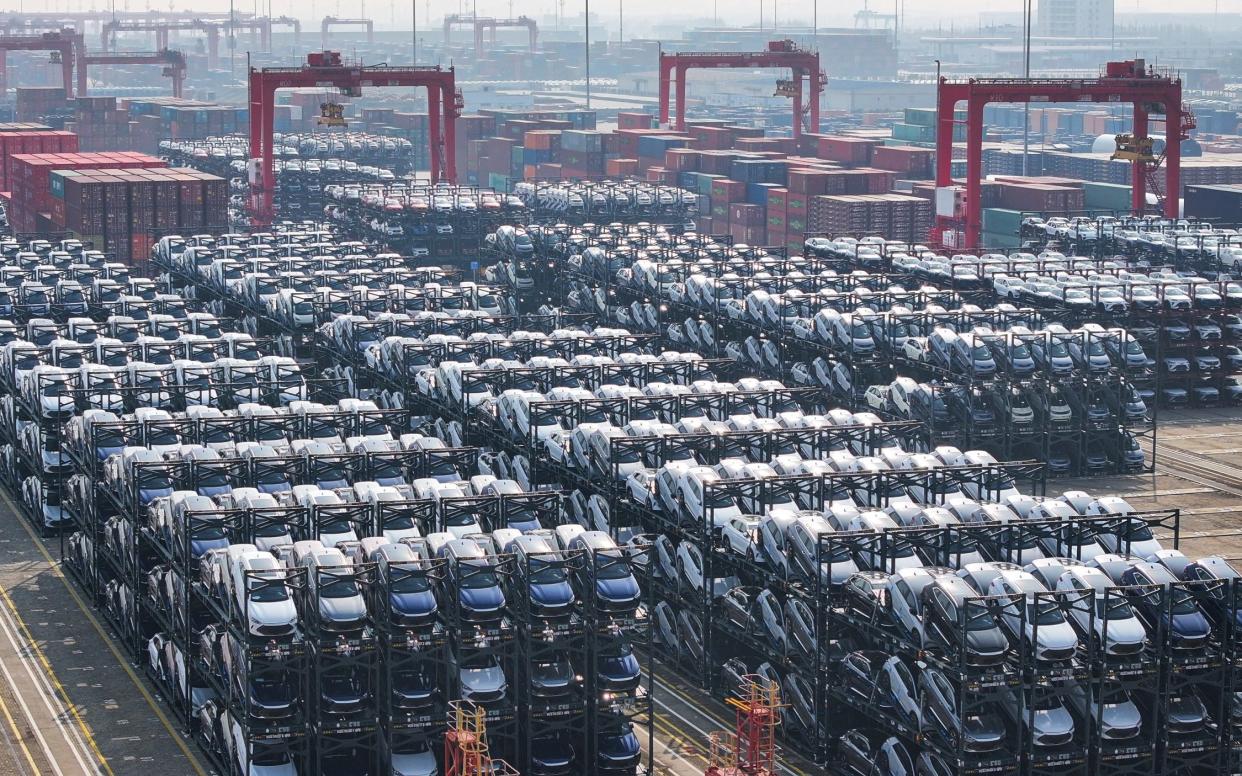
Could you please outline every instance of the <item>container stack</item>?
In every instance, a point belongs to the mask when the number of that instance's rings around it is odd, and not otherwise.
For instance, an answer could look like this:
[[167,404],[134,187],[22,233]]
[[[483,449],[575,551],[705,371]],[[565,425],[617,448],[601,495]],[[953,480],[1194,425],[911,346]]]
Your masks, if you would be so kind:
[[37,124],[14,123],[12,124],[0,124],[0,191],[10,191],[12,187],[9,182],[9,171],[12,157],[21,154],[54,153],[74,153],[78,151],[78,137],[73,133],[60,130],[52,130]]
[[924,239],[931,225],[932,210],[930,201],[919,197],[900,194],[866,194],[862,195],[820,195],[811,198],[809,204],[808,231],[835,234],[882,234],[892,238],[916,241]]
[[162,160],[151,156],[129,152],[107,152],[103,153],[53,153],[17,154],[8,158],[7,183],[12,193],[12,200],[8,215],[10,224],[16,233],[28,233],[37,231],[36,215],[50,213],[52,202],[50,174],[55,170],[98,170],[132,168],[155,168],[167,166]]
[[49,117],[66,115],[69,111],[69,103],[64,87],[23,87],[16,90],[15,103],[16,107],[15,114],[18,122],[44,121]]
[[227,226],[227,181],[196,170],[164,168],[57,170],[51,173],[51,222],[77,239],[103,249],[119,261],[130,263],[148,258],[150,249],[159,236],[170,233],[189,234],[206,231],[219,231]]
[[73,102],[74,119],[65,123],[65,129],[77,133],[79,137],[79,146],[82,151],[103,151],[132,150],[130,130],[131,122],[128,110],[119,108],[116,97],[78,97]]

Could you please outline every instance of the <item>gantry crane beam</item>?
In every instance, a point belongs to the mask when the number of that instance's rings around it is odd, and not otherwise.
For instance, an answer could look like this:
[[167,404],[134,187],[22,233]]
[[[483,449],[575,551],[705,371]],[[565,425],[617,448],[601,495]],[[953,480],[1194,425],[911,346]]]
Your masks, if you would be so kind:
[[[995,78],[954,81],[942,76],[939,83],[936,142],[936,185],[938,190],[952,187],[951,169],[955,108],[959,102],[967,102],[967,164],[964,212],[946,212],[953,197],[945,197],[937,210],[935,238],[954,247],[978,247],[981,231],[981,194],[983,123],[984,106],[993,102],[1020,103],[1085,103],[1129,103],[1133,106],[1134,124],[1133,136],[1139,140],[1147,138],[1149,113],[1164,113],[1168,127],[1165,157],[1167,163],[1164,216],[1176,219],[1179,215],[1181,143],[1194,123],[1185,121],[1189,112],[1182,106],[1182,80],[1148,68],[1143,60],[1107,63],[1104,74],[1094,78]],[[1146,160],[1134,159],[1132,181],[1132,207],[1135,213],[1143,213],[1146,203]],[[960,230],[961,237],[947,238]]]
[[338,26],[364,26],[366,31],[366,37],[367,43],[373,43],[374,24],[373,20],[365,18],[342,18],[327,16],[322,20],[321,27],[321,42],[324,49],[327,50],[329,43],[329,34],[331,27]]
[[186,71],[186,62],[184,54],[179,51],[166,49],[155,52],[121,52],[87,53],[80,47],[77,58],[78,95],[86,96],[88,68],[95,65],[140,64],[163,65],[164,75],[171,79],[173,96],[180,99],[183,95],[183,88]]
[[810,132],[818,132],[820,124],[820,98],[824,89],[825,76],[821,70],[819,53],[797,48],[792,41],[772,41],[767,51],[753,52],[695,52],[661,53],[659,65],[659,104],[661,125],[667,126],[669,122],[670,104],[670,91],[674,74],[676,78],[676,111],[674,129],[685,132],[686,90],[686,73],[691,69],[733,68],[738,69],[773,68],[789,68],[793,74],[793,133],[796,138],[803,132],[803,78],[808,80]]
[[112,51],[115,47],[115,38],[117,33],[151,31],[155,33],[155,49],[164,50],[169,48],[169,33],[173,30],[195,30],[204,32],[207,40],[208,69],[217,69],[219,62],[219,49],[220,23],[202,19],[174,20],[157,20],[128,21],[110,20],[104,23],[101,28],[101,47],[106,51]]
[[229,20],[222,23],[222,27],[227,31],[245,30],[250,32],[252,43],[257,42],[260,50],[270,53],[271,49],[271,28],[272,20],[266,17],[255,17],[248,19]]
[[455,85],[455,70],[432,66],[406,67],[345,65],[338,52],[327,51],[308,54],[306,66],[253,69],[249,72],[251,210],[255,224],[270,224],[273,218],[273,145],[275,94],[279,89],[300,88],[326,88],[354,94],[365,87],[426,87],[428,94],[429,141],[431,146],[431,177],[433,182],[456,180],[455,151],[455,122],[463,107],[461,96]]
[[[457,26],[472,26],[476,58],[482,55],[485,42],[485,37],[489,37],[490,43],[494,45],[496,41],[496,33],[498,28],[527,28],[529,52],[535,53],[538,46],[538,24],[534,19],[523,15],[516,18],[500,19],[489,17],[478,17],[467,15],[451,14],[445,16],[443,24],[445,45],[450,44],[452,27]],[[486,35],[489,31],[491,36]]]
[[70,29],[64,29],[58,32],[50,32],[37,35],[10,35],[0,36],[0,97],[7,95],[7,52],[16,50],[37,51],[51,51],[59,53],[63,84],[67,97],[73,98],[73,70],[76,52],[83,47],[82,37]]
[[281,26],[287,26],[291,28],[293,32],[295,45],[300,45],[300,38],[302,29],[300,20],[296,18],[285,16],[270,18],[270,27]]

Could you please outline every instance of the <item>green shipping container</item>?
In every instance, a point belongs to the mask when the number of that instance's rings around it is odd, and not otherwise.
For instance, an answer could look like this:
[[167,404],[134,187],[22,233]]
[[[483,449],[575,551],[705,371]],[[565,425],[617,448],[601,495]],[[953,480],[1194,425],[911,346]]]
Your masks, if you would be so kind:
[[[937,110],[934,108],[906,108],[904,111],[904,120],[905,124],[934,127],[936,119]],[[960,121],[965,121],[968,113],[964,110],[957,110],[954,115],[955,120]]]
[[983,231],[999,234],[1017,235],[1020,230],[1022,217],[1022,211],[997,208],[984,208],[982,214],[982,223]]
[[1021,247],[1021,240],[1019,236],[1015,234],[1004,234],[984,231],[981,236],[981,244],[983,248],[1017,248]]
[[488,186],[500,193],[508,191],[509,177],[501,174],[493,173],[489,173]]
[[1089,209],[1097,209],[1123,211],[1129,210],[1131,205],[1131,186],[1091,182],[1084,182],[1084,206]]
[[698,175],[697,188],[697,193],[701,195],[710,195],[712,188],[712,181],[726,177],[718,174],[696,173]]

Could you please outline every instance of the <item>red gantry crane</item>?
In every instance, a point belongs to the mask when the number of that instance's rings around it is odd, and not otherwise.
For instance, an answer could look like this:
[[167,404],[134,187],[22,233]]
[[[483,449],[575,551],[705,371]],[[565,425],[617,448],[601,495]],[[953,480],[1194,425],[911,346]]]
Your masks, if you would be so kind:
[[736,709],[736,726],[733,732],[720,731],[710,734],[709,764],[704,776],[774,776],[776,764],[776,727],[779,723],[781,703],[779,687],[756,675],[746,675],[739,690],[740,697],[729,697],[726,702]]
[[494,46],[496,42],[496,32],[498,28],[516,28],[523,27],[528,30],[529,50],[533,54],[538,48],[538,26],[535,20],[524,15],[511,19],[499,19],[487,17],[476,17],[468,15],[451,14],[445,16],[443,24],[445,46],[449,45],[452,28],[459,25],[468,25],[473,27],[475,55],[482,57],[485,33],[490,31],[489,42]]
[[521,776],[512,766],[502,760],[491,758],[486,740],[485,710],[469,700],[449,701],[449,727],[445,734],[444,745],[444,756],[445,776]]
[[810,132],[818,132],[820,124],[820,101],[826,77],[820,67],[819,53],[800,49],[790,40],[770,42],[766,51],[756,52],[699,52],[661,53],[659,79],[660,122],[663,127],[669,124],[670,90],[674,71],[676,75],[676,119],[673,129],[685,132],[686,91],[686,74],[689,69],[731,68],[735,69],[786,68],[792,70],[792,81],[778,81],[777,95],[793,97],[793,133],[796,138],[802,134],[804,115],[807,111],[803,104],[803,78],[808,80]]
[[270,224],[273,218],[273,147],[275,92],[280,89],[307,87],[339,89],[343,94],[358,95],[363,87],[427,87],[431,178],[433,182],[456,180],[455,153],[455,121],[464,107],[462,95],[455,85],[454,68],[443,69],[439,66],[365,66],[344,64],[339,52],[325,51],[308,54],[306,66],[253,69],[249,72],[250,184],[252,218],[257,226]]
[[78,96],[85,96],[87,92],[88,67],[93,65],[146,64],[163,66],[163,75],[171,79],[173,97],[182,98],[186,69],[185,55],[179,51],[166,49],[155,52],[114,52],[88,53],[82,48],[78,48],[77,64]]
[[82,38],[71,29],[66,28],[56,32],[28,35],[10,35],[0,36],[0,97],[7,95],[7,52],[20,50],[33,51],[51,51],[54,58],[58,56],[62,71],[63,85],[68,98],[73,98],[73,70],[76,52],[83,48]]
[[[983,124],[984,105],[993,102],[1036,103],[1129,103],[1133,105],[1134,134],[1120,137],[1118,157],[1132,161],[1132,210],[1139,215],[1145,210],[1147,182],[1161,162],[1166,164],[1163,214],[1171,219],[1179,217],[1181,143],[1195,126],[1193,115],[1183,103],[1181,79],[1147,66],[1143,59],[1107,63],[1103,74],[1095,78],[973,78],[966,81],[952,81],[943,76],[939,83],[936,142],[936,225],[931,238],[947,247],[975,248],[979,245],[982,212],[981,191]],[[952,182],[951,170],[955,107],[960,102],[967,102],[967,169],[964,195]],[[1149,114],[1164,115],[1167,139],[1162,157],[1153,156],[1147,143]]]
[[373,43],[373,36],[374,24],[371,19],[361,18],[340,18],[328,16],[322,20],[321,29],[321,43],[326,51],[329,44],[329,35],[331,27],[338,26],[364,26],[366,30],[366,37],[367,43]]

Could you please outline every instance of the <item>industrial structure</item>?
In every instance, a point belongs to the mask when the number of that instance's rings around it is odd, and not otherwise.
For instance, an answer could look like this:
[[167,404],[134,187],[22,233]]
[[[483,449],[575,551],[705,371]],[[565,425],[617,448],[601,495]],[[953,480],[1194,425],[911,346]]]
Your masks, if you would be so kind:
[[275,94],[279,89],[303,87],[330,87],[347,94],[357,93],[364,87],[426,87],[428,95],[431,155],[431,178],[433,182],[456,180],[455,121],[463,107],[461,95],[455,85],[454,70],[439,67],[353,66],[344,64],[338,52],[326,51],[309,55],[305,66],[294,68],[252,68],[249,75],[250,115],[250,199],[252,216],[258,224],[270,224],[274,216],[273,201],[275,182],[273,174],[273,146]]
[[32,35],[0,35],[0,97],[7,95],[7,51],[51,51],[54,58],[58,57],[62,72],[62,83],[67,96],[73,96],[73,71],[76,52],[82,48],[82,38],[72,30],[65,28],[58,31]]
[[116,52],[88,53],[82,48],[78,48],[76,60],[78,88],[79,96],[86,96],[88,87],[88,67],[98,65],[158,65],[163,67],[162,74],[170,79],[173,98],[183,97],[183,88],[186,72],[185,56],[181,51],[165,49],[154,52]]
[[374,21],[366,18],[341,18],[325,16],[321,24],[321,44],[326,51],[330,44],[330,30],[335,27],[365,27],[366,43],[374,43]]
[[[1181,155],[1180,143],[1194,127],[1194,117],[1183,104],[1181,79],[1154,69],[1141,60],[1108,63],[1103,74],[1093,79],[1019,78],[972,78],[961,82],[942,76],[938,90],[936,145],[937,226],[934,237],[949,247],[976,248],[982,228],[981,180],[982,176],[983,112],[987,103],[1002,102],[1076,103],[1087,102],[1132,104],[1134,125],[1133,138],[1139,142],[1148,137],[1148,118],[1151,113],[1163,114],[1171,131],[1164,153],[1165,179],[1163,213],[1168,218],[1177,218],[1180,187]],[[951,170],[956,105],[966,101],[966,178],[964,190],[953,185]],[[1142,214],[1146,209],[1147,180],[1154,161],[1150,155],[1132,155],[1133,169],[1131,197],[1133,213]]]
[[496,43],[496,32],[498,28],[524,28],[528,30],[529,40],[529,52],[534,53],[538,46],[538,24],[534,19],[525,16],[509,19],[501,19],[460,14],[449,14],[444,17],[443,26],[443,39],[446,47],[450,45],[453,28],[457,26],[469,26],[473,29],[474,50],[476,56],[484,56],[485,34],[490,30],[490,38],[486,41],[494,47]]
[[[670,93],[675,77],[676,85],[676,106],[672,128],[683,132],[686,128],[686,75],[692,69],[736,68],[741,69],[768,68],[789,68],[792,72],[792,81],[778,81],[777,95],[793,98],[793,135],[798,138],[804,130],[804,123],[809,116],[809,132],[818,132],[820,123],[820,103],[826,77],[821,69],[819,52],[800,49],[790,40],[770,42],[768,50],[760,52],[692,52],[660,53],[659,70],[659,120],[662,126],[668,126],[670,118]],[[803,80],[808,83],[804,92]]]

